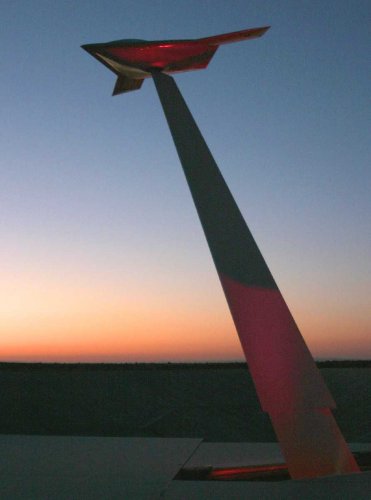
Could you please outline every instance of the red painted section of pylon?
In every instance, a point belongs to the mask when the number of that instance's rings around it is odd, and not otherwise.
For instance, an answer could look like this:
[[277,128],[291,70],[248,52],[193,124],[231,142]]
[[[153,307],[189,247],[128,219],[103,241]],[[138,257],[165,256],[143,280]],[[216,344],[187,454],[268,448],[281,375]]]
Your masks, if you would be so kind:
[[250,287],[221,274],[220,278],[250,371],[252,375],[263,410],[272,413],[302,411],[312,408],[334,408],[335,404],[320,374],[292,316],[279,290],[257,287]]
[[273,426],[277,436],[291,476],[294,479],[311,478],[321,476],[327,476],[360,472],[360,469],[347,444],[329,408],[312,409],[304,412],[285,412],[270,415]]
[[221,274],[220,278],[252,377],[263,409],[269,414],[292,478],[298,479],[337,474],[359,472],[359,468],[340,431],[330,409],[336,406],[279,290],[259,287],[250,287]]

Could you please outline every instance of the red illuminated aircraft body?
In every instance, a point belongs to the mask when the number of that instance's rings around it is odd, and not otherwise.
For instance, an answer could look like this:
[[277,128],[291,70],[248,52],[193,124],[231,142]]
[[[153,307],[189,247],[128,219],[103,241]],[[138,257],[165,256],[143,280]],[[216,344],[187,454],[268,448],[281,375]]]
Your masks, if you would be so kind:
[[259,27],[210,37],[191,40],[173,40],[151,41],[127,39],[98,44],[88,44],[81,47],[116,74],[118,78],[113,91],[113,95],[139,89],[145,78],[151,77],[154,71],[160,71],[169,74],[206,68],[219,46],[219,45],[261,37],[270,27]]

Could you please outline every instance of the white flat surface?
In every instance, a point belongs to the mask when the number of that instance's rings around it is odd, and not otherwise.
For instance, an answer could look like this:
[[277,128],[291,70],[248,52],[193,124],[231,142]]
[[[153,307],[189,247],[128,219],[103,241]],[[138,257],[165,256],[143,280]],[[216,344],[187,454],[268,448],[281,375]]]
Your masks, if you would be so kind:
[[185,464],[187,468],[204,466],[223,467],[244,466],[270,464],[275,463],[284,463],[283,456],[277,443],[208,443],[202,442],[195,452]]
[[[332,477],[313,480],[272,482],[190,481],[171,480],[182,467],[210,465],[217,466],[247,465],[283,462],[277,443],[201,443],[201,439],[149,438],[138,438],[0,435],[0,500],[115,500],[154,500],[159,499],[184,500],[237,500],[253,499],[262,500],[311,499],[362,500],[371,498],[371,472],[366,473]],[[353,451],[371,451],[371,444],[350,444]]]
[[363,473],[344,476],[329,477],[311,480],[271,482],[253,482],[243,481],[237,482],[223,481],[172,481],[161,498],[168,500],[371,500],[371,472]]
[[0,440],[0,500],[39,500],[48,499],[67,500],[123,499],[127,500],[156,499],[176,474],[201,441],[197,439],[123,438],[106,437],[34,436],[19,436],[1,435]]
[[[285,463],[283,456],[278,443],[214,443],[202,442],[185,464],[186,468],[207,466],[220,467],[246,466]],[[371,443],[348,443],[352,452],[361,451],[371,451]]]

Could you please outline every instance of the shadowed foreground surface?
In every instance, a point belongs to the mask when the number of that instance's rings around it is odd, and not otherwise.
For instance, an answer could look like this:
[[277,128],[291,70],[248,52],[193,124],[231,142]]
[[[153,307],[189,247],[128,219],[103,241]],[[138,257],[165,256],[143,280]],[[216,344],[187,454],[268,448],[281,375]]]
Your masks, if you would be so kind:
[[[218,480],[181,479],[177,473],[181,467],[193,467],[196,463],[213,470],[213,478],[220,469],[213,469],[219,464],[229,470],[239,464],[252,464],[254,469],[265,464],[282,463],[283,458],[276,443],[204,443],[199,439],[179,438],[149,438],[1,435],[0,440],[0,498],[15,500],[38,500],[42,499],[65,500],[100,500],[104,499],[147,500],[163,499],[174,500],[227,500],[244,500],[248,499],[269,500],[290,500],[305,499],[312,500],[345,499],[370,500],[371,472],[318,478],[307,480],[276,480],[272,477],[247,480]],[[357,448],[369,449],[369,445],[357,444]]]
[[[0,401],[2,409],[0,416],[0,434],[15,434],[169,437],[202,437],[207,441],[220,441],[263,442],[276,441],[268,417],[260,409],[250,375],[244,363],[214,364],[46,364],[0,363]],[[369,423],[371,419],[371,362],[366,362],[320,363],[322,374],[337,403],[335,417],[347,441],[358,442],[371,442],[371,429]]]

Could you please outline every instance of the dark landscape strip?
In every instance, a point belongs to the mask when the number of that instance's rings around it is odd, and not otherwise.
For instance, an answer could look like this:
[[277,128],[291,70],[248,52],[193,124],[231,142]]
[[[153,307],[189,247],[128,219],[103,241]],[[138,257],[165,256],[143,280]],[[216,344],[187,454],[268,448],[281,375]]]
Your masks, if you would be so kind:
[[[98,363],[61,363],[7,362],[0,362],[0,370],[17,370],[21,369],[30,370],[48,370],[52,369],[63,370],[87,369],[96,370],[115,370],[119,371],[126,370],[160,370],[207,369],[246,369],[246,362],[213,362],[191,363]],[[317,361],[316,363],[319,368],[367,368],[371,367],[371,360],[331,360]]]

